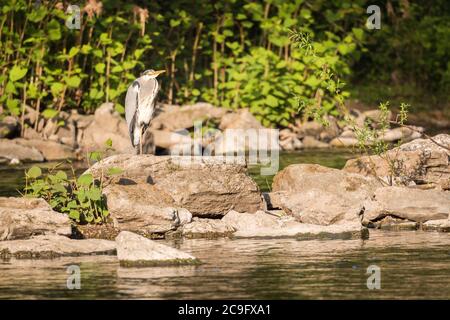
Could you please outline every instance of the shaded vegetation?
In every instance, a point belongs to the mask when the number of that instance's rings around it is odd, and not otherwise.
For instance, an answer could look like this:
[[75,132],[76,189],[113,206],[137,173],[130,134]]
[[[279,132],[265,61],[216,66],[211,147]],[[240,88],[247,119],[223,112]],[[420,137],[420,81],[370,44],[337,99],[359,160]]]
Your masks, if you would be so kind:
[[[448,2],[443,0],[434,1],[432,5],[425,1],[393,0],[371,2],[367,1],[244,0],[210,1],[201,2],[190,0],[164,1],[110,1],[88,0],[81,5],[81,22],[79,30],[66,28],[65,22],[72,15],[66,12],[69,2],[20,0],[0,0],[0,39],[0,116],[10,114],[23,118],[27,104],[39,114],[32,125],[38,127],[39,117],[52,118],[64,110],[76,109],[89,114],[104,101],[114,102],[117,110],[123,113],[123,100],[128,85],[143,71],[150,68],[167,70],[167,76],[162,79],[163,88],[161,99],[166,102],[179,104],[205,101],[232,109],[247,107],[265,126],[286,126],[300,115],[305,116],[305,105],[315,104],[320,114],[339,113],[339,96],[348,97],[348,92],[341,90],[343,83],[331,77],[338,73],[342,79],[356,83],[378,83],[417,87],[437,93],[448,91],[450,80],[449,49],[450,24]],[[381,30],[367,30],[364,25],[368,15],[365,10],[369,4],[378,4],[382,11]],[[298,31],[314,40],[312,47],[299,50],[297,41],[293,44],[291,35]],[[305,53],[305,49],[315,51],[317,58]]]

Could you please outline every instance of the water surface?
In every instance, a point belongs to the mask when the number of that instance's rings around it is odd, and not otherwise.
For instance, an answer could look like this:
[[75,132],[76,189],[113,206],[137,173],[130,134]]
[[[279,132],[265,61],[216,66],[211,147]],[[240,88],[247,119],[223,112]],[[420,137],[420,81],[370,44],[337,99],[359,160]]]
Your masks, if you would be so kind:
[[[64,258],[49,260],[18,260],[0,261],[0,299],[96,299],[100,298],[165,299],[365,299],[450,299],[450,234],[431,232],[395,232],[371,230],[369,240],[329,240],[299,241],[292,239],[263,239],[257,240],[241,239],[197,240],[166,241],[166,243],[192,254],[204,263],[199,266],[139,268],[123,268],[119,266],[116,257],[108,256]],[[352,154],[344,150],[328,151],[282,153],[280,159],[280,170],[291,163],[318,163],[330,167],[341,168]],[[0,196],[14,195],[24,186],[23,173],[30,165],[18,167],[0,167]],[[81,290],[68,290],[66,285],[67,277],[67,267],[75,264],[81,267]],[[367,267],[377,265],[381,271],[381,290],[371,290],[367,289]],[[250,173],[264,191],[269,190],[273,176],[260,176],[258,167],[251,167]],[[76,172],[83,172],[83,166],[78,165]],[[43,164],[50,167],[55,164]]]

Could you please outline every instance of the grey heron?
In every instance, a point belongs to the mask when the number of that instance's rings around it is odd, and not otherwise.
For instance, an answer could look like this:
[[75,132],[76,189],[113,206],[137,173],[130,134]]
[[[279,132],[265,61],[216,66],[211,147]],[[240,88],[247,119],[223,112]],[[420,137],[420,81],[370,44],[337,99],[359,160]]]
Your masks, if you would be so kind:
[[138,154],[142,154],[143,142],[142,140],[145,132],[153,118],[154,114],[156,99],[159,89],[159,84],[157,80],[157,76],[166,70],[162,70],[156,71],[151,69],[143,72],[140,77],[135,80],[128,88],[125,100],[125,118],[128,126],[131,142]]

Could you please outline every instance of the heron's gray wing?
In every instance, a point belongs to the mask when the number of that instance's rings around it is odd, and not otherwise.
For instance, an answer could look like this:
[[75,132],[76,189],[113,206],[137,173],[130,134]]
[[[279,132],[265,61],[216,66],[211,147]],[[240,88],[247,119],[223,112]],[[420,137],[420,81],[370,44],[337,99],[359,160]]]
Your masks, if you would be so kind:
[[133,145],[133,136],[136,118],[136,115],[138,108],[140,86],[139,82],[135,81],[130,85],[127,91],[125,102],[125,117],[128,127],[131,141]]

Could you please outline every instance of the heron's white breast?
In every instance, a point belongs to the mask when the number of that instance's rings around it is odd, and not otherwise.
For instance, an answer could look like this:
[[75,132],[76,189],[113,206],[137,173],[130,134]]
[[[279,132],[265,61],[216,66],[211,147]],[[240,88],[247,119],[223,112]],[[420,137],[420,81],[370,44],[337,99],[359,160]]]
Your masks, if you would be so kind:
[[154,106],[153,102],[149,103],[146,103],[143,105],[139,107],[138,121],[139,125],[141,123],[149,124],[153,116],[154,110]]

